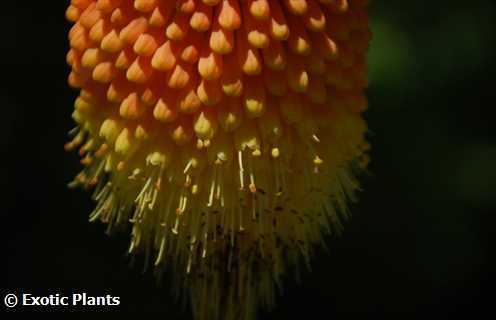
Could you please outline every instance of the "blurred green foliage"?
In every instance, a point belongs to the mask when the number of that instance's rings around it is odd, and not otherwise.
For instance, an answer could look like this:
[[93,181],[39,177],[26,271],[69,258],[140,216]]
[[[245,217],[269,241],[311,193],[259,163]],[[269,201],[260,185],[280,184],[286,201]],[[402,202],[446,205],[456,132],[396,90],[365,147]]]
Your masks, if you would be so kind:
[[494,213],[496,206],[496,141],[492,123],[494,103],[495,14],[493,1],[441,1],[374,1],[371,15],[374,37],[370,51],[370,109],[367,113],[371,133],[370,138],[374,147],[372,169],[373,174],[364,193],[365,203],[360,204],[361,214],[375,216],[364,222],[363,228],[372,228],[371,224],[380,224],[387,227],[372,227],[396,230],[396,237],[389,240],[401,242],[392,246],[390,254],[397,250],[405,250],[405,261],[394,266],[404,272],[412,281],[425,284],[429,292],[424,299],[437,299],[447,296],[485,279],[492,253],[489,248],[489,225],[495,222]]

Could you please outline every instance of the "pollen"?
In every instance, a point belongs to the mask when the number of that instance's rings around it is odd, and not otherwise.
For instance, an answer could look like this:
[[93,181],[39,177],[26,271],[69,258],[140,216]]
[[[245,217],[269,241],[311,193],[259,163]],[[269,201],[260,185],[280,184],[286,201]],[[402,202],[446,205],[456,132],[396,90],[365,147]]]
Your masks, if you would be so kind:
[[368,0],[72,0],[65,17],[73,23],[69,36],[70,49],[66,57],[71,71],[67,82],[80,93],[74,104],[73,119],[77,124],[65,149],[79,149],[83,169],[69,186],[92,189],[96,206],[89,219],[107,224],[109,232],[130,226],[129,254],[140,254],[156,273],[169,275],[178,296],[190,302],[195,320],[235,319],[248,320],[255,318],[257,307],[273,307],[277,290],[286,274],[297,273],[301,263],[309,265],[314,247],[324,244],[326,235],[341,233],[343,219],[348,217],[347,203],[354,199],[359,186],[356,176],[367,168],[369,146],[364,137],[368,128],[361,115],[366,109],[367,64],[366,55],[371,36],[367,14]]

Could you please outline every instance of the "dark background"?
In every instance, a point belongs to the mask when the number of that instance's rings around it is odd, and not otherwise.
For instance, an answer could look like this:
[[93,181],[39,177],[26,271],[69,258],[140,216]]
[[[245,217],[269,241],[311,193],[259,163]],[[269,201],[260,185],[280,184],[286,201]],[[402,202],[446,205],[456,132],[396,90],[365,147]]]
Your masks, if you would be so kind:
[[[493,244],[496,221],[496,132],[493,128],[495,101],[495,1],[439,1],[375,1],[371,13],[374,38],[370,54],[370,108],[366,115],[371,131],[372,152],[371,175],[366,177],[360,202],[352,207],[353,219],[347,223],[344,235],[329,242],[330,254],[319,254],[313,265],[313,272],[304,274],[302,285],[288,283],[272,314],[262,314],[261,319],[287,319],[314,316],[329,318],[349,313],[376,315],[395,313],[421,315],[477,314],[491,309],[495,264]],[[1,273],[0,292],[2,298],[8,292],[26,292],[42,295],[53,293],[69,294],[84,291],[94,295],[110,294],[122,297],[118,311],[162,312],[167,319],[189,319],[189,315],[173,304],[166,288],[158,288],[151,273],[141,274],[138,267],[130,268],[124,254],[128,239],[124,236],[108,238],[101,224],[88,224],[87,217],[93,205],[84,191],[68,191],[66,184],[79,169],[77,155],[63,152],[66,133],[73,125],[70,116],[75,93],[65,84],[69,69],[65,64],[68,25],[63,18],[67,1],[6,1],[0,14],[0,127],[1,161],[0,225],[2,264],[7,270]]]

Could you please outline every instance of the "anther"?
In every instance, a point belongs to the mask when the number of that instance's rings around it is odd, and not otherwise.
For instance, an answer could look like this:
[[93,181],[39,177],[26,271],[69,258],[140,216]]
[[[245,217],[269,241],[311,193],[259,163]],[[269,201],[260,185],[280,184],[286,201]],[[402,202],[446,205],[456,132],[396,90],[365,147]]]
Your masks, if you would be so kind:
[[137,176],[140,174],[141,170],[139,168],[135,168],[137,169],[134,169],[132,173],[128,178],[128,179],[132,180],[136,180]]
[[315,156],[314,160],[313,158],[313,163],[318,166],[323,164],[323,161],[319,156]]
[[191,193],[194,195],[198,194],[199,188],[197,184],[193,184],[195,185],[192,185],[191,189]]
[[271,152],[271,156],[274,158],[278,158],[280,156],[280,152],[278,148],[272,148]]
[[117,165],[117,170],[119,171],[123,171],[125,167],[125,165],[124,161],[120,161]]

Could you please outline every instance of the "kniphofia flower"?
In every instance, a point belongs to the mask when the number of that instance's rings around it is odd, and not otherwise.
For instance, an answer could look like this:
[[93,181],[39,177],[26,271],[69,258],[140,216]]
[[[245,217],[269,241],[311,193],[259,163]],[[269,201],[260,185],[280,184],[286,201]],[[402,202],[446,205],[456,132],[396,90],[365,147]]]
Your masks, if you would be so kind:
[[340,232],[342,218],[347,216],[346,204],[359,186],[354,175],[366,167],[368,146],[364,139],[366,125],[361,116],[367,104],[364,92],[366,85],[366,53],[370,37],[365,0],[72,0],[65,16],[74,23],[69,35],[71,49],[66,59],[72,68],[68,84],[81,90],[72,116],[78,124],[66,149],[79,148],[84,168],[70,185],[96,188],[93,196],[97,204],[89,219],[108,223],[109,230],[131,225],[130,253],[142,252],[158,273],[164,270],[170,274],[180,296],[189,298],[196,319],[250,319],[258,305],[271,307],[276,289],[286,271],[297,270],[300,263],[309,261],[313,247],[322,243],[325,234]]

